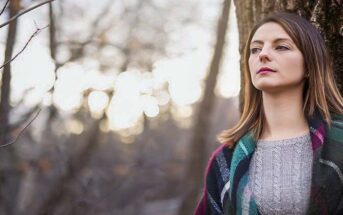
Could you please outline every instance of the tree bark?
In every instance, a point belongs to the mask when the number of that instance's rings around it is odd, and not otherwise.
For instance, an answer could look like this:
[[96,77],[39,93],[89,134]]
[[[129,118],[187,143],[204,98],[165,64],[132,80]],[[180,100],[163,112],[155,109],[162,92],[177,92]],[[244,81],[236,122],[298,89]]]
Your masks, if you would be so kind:
[[211,63],[209,73],[205,82],[204,96],[200,104],[194,125],[193,136],[190,145],[190,158],[184,182],[185,188],[187,188],[186,192],[179,211],[179,215],[187,215],[192,214],[196,205],[199,189],[202,184],[202,180],[206,162],[207,152],[206,147],[207,139],[210,127],[212,113],[215,103],[215,99],[214,88],[215,88],[220,67],[221,60],[223,55],[223,49],[225,44],[226,32],[228,27],[230,4],[232,0],[224,0],[223,4],[222,13],[218,21],[216,42],[214,52]]
[[[277,11],[285,11],[295,13],[312,22],[320,32],[324,38],[329,51],[333,58],[334,71],[336,80],[338,84],[341,94],[343,94],[343,8],[343,1],[330,0],[326,1],[322,0],[309,1],[295,0],[279,0],[275,1],[269,0],[234,0],[236,11],[240,40],[239,49],[241,56],[243,56],[243,49],[248,36],[249,31],[251,30],[255,22],[259,21],[260,19]],[[243,101],[242,97],[244,86],[244,79],[242,77],[241,79],[240,107],[241,111]],[[243,62],[241,57],[241,74],[243,74]]]
[[[0,110],[0,144],[2,145],[7,143],[8,139],[9,123],[10,101],[10,93],[11,71],[11,63],[9,63],[4,66],[2,75],[1,86]],[[5,55],[4,64],[12,59],[15,42],[16,38],[17,30],[17,18],[9,24],[8,29],[6,45],[5,51]],[[20,0],[11,0],[9,5],[10,11],[9,13],[10,17],[15,16],[18,12],[20,8]]]
[[[55,72],[55,77],[57,77],[57,71],[61,65],[57,60],[56,57],[57,50],[56,35],[56,26],[54,10],[52,3],[49,3],[49,21],[50,25],[49,30],[49,41],[50,55],[55,65],[54,74]],[[49,107],[49,113],[48,122],[51,122],[57,115],[57,109],[54,104]],[[54,84],[52,88],[49,92],[53,95],[55,89]]]
[[[15,168],[17,163],[17,158],[15,150],[13,146],[9,146],[5,149],[2,149],[0,155],[1,162],[0,163],[0,213],[10,215],[15,214],[15,209],[16,204],[15,200],[18,192],[18,187],[20,176],[20,172]],[[8,63],[3,67],[1,85],[0,112],[0,143],[1,145],[5,144],[9,142],[9,135],[10,131],[9,120],[9,116],[11,108],[10,105],[10,94],[11,72],[11,63]],[[5,52],[5,56],[4,63],[5,63],[12,59],[15,43],[17,32],[17,19],[16,19],[9,23],[8,28]],[[9,6],[9,16],[12,17],[18,13],[20,9],[20,0],[11,0]]]

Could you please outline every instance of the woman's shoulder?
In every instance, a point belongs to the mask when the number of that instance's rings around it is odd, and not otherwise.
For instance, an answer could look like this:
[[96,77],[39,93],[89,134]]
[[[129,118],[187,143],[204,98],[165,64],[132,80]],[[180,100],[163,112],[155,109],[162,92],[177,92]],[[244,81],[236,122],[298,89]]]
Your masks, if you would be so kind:
[[222,156],[226,158],[226,159],[230,159],[231,156],[233,152],[234,148],[232,148],[226,143],[217,143],[220,144],[212,153],[212,154],[211,158],[214,159],[214,158],[217,159]]
[[224,167],[227,168],[229,167],[231,162],[233,151],[234,150],[227,145],[228,144],[223,143],[213,151],[208,162],[207,168],[206,172],[209,173],[209,172],[219,170]]
[[331,115],[332,121],[336,122],[340,122],[343,123],[343,114],[335,113],[331,113]]
[[331,114],[331,126],[328,128],[326,130],[324,147],[322,151],[321,159],[323,159],[322,162],[326,162],[329,161],[339,168],[341,172],[343,169],[343,159],[342,155],[343,151],[343,115],[334,113],[335,114]]
[[342,143],[343,145],[343,114],[332,113],[331,116],[331,127],[332,128],[328,129],[328,135],[337,141]]

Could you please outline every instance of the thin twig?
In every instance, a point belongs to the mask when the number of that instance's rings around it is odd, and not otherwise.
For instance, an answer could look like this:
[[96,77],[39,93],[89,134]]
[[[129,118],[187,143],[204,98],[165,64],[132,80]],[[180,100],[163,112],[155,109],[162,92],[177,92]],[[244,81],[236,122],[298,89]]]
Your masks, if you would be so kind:
[[75,42],[74,44],[80,46],[75,48],[76,52],[75,53],[77,54],[72,54],[69,58],[63,62],[59,63],[59,67],[63,66],[64,65],[69,62],[74,61],[82,57],[83,52],[85,48],[85,46],[95,41],[94,38],[98,35],[100,35],[99,32],[103,32],[105,30],[101,31],[97,28],[96,28],[99,24],[102,20],[103,21],[110,12],[111,10],[111,3],[113,3],[113,0],[108,0],[107,4],[103,7],[101,11],[91,24],[91,26],[96,26],[96,27],[94,27],[92,32],[90,33],[85,41],[81,42]]
[[2,15],[6,8],[8,3],[9,3],[10,0],[7,0],[1,12],[0,13],[0,17]]
[[[25,122],[27,122],[30,117],[39,109],[39,107],[38,105],[36,106],[27,112],[22,115],[21,118],[7,126],[9,130],[9,131],[13,131],[17,130],[22,127]],[[27,97],[28,90],[26,93],[25,91],[22,97],[23,97],[18,103],[16,106],[16,107],[20,107],[20,105],[25,106],[24,103],[24,99],[26,95]],[[31,88],[34,89],[34,87]]]
[[38,29],[34,32],[26,43],[24,47],[11,59],[4,63],[0,68],[1,69],[6,65],[16,59],[26,48],[32,39],[42,30],[50,26],[48,25],[42,28],[36,28]]
[[10,145],[16,142],[17,142],[18,139],[23,133],[31,124],[38,116],[40,114],[41,110],[41,107],[37,112],[36,114],[29,122],[19,133],[14,140],[6,144],[0,145],[0,148],[2,148]]
[[34,6],[23,11],[12,17],[7,21],[4,23],[0,25],[0,29],[1,28],[7,25],[14,20],[26,13],[45,4],[55,1],[56,0],[50,0],[43,2]]

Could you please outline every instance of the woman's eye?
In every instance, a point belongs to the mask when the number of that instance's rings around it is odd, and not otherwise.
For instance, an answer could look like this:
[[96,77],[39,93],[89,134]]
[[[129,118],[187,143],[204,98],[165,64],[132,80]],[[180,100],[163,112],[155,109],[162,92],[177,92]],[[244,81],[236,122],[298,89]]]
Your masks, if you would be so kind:
[[260,50],[260,48],[251,48],[250,51],[251,54],[253,54]]
[[289,50],[289,48],[285,46],[277,46],[276,49],[281,50]]

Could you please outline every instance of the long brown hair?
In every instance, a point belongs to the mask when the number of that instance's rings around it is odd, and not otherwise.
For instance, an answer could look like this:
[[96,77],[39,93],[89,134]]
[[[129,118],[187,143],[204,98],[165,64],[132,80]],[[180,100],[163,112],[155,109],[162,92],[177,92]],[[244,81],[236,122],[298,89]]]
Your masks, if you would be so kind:
[[327,49],[324,41],[317,29],[307,20],[295,14],[284,12],[279,12],[263,19],[254,26],[250,33],[245,46],[244,57],[244,76],[245,86],[243,90],[244,99],[243,100],[243,110],[239,122],[233,127],[224,131],[218,135],[218,139],[221,143],[225,143],[232,147],[242,136],[251,131],[255,139],[259,138],[262,132],[263,126],[263,118],[264,116],[262,102],[262,92],[253,86],[249,70],[248,60],[250,56],[250,50],[249,46],[252,38],[258,28],[264,24],[269,22],[273,22],[278,24],[287,32],[303,55],[305,64],[305,71],[309,76],[305,81],[303,94],[304,104],[303,109],[305,116],[309,117],[317,111],[321,114],[326,123],[331,127],[331,117],[330,112],[343,114],[343,100],[341,96],[334,80],[332,61]]

